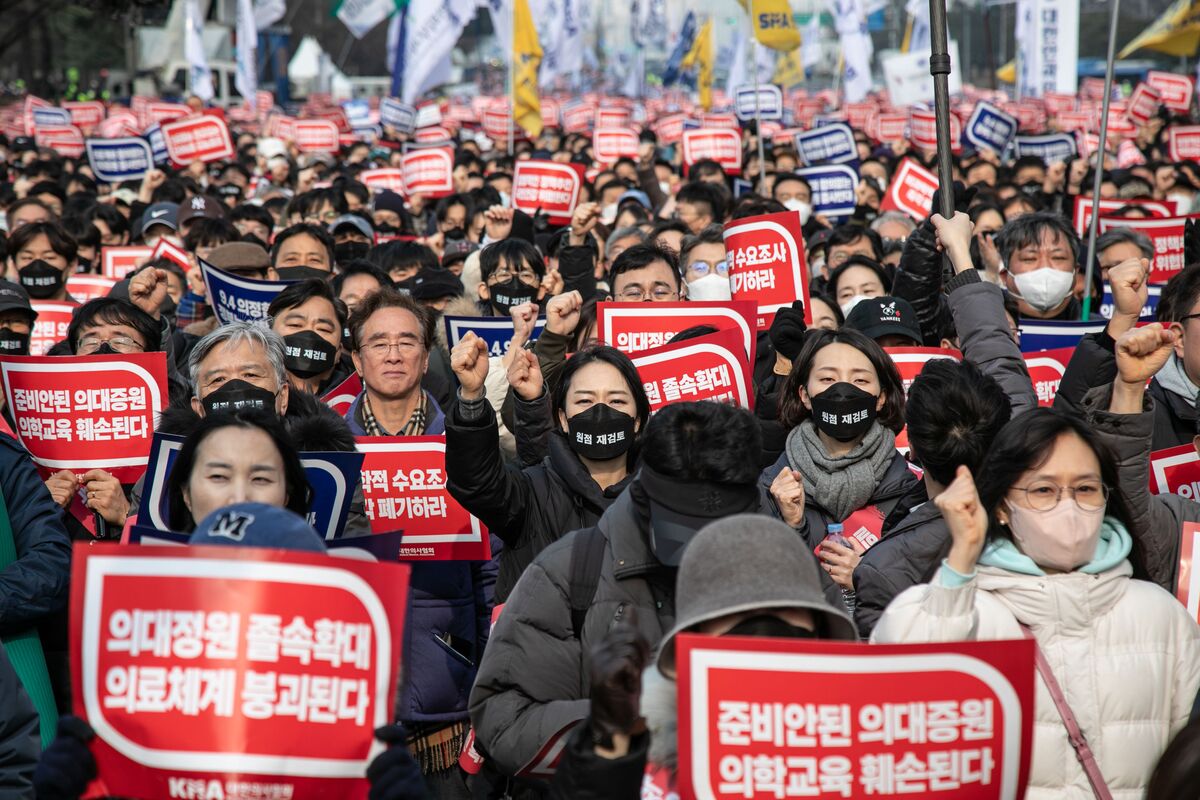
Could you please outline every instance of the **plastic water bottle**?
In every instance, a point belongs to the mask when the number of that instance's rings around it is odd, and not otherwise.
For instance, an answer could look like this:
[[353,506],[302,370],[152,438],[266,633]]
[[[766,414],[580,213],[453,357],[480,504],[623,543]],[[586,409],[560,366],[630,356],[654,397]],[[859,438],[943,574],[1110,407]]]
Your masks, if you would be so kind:
[[[834,522],[827,525],[827,537],[839,544],[849,549],[853,549],[850,543],[844,536],[844,528],[842,522]],[[841,588],[843,602],[849,612],[853,614],[856,607],[856,596],[853,589]]]

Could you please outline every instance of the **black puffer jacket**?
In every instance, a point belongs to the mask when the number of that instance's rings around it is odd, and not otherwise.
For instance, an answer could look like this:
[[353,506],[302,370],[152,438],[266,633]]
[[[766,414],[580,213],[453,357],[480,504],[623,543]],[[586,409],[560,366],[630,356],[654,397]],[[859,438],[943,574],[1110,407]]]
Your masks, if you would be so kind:
[[930,581],[949,551],[951,541],[949,531],[940,512],[932,502],[927,502],[914,510],[863,555],[853,574],[856,596],[855,621],[861,637],[868,638],[883,611],[894,598],[908,587]]
[[936,248],[936,232],[931,222],[925,221],[910,234],[906,242],[894,277],[891,295],[905,300],[911,304],[917,316],[924,344],[931,347],[939,347],[944,334],[953,330],[953,320],[943,288],[946,278],[944,260]]

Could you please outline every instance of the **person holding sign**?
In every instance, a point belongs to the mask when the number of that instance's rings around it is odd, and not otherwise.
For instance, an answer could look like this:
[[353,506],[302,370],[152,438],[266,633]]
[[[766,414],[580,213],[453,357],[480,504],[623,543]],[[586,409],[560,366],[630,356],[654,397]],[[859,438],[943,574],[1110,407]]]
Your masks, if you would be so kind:
[[489,367],[486,342],[469,332],[454,349],[450,359],[460,385],[458,399],[447,418],[447,485],[451,495],[504,542],[495,592],[498,603],[504,601],[533,557],[567,532],[594,525],[630,481],[636,469],[638,436],[649,417],[650,406],[634,364],[620,351],[603,345],[582,349],[567,360],[555,389],[547,393],[537,357],[527,350],[515,350],[507,374],[519,411],[552,418],[555,430],[548,439],[548,453],[540,463],[520,470],[504,466],[499,449],[497,419],[487,403],[484,383]]
[[[1187,722],[1200,685],[1200,629],[1185,607],[1158,586],[1132,579],[1130,515],[1117,487],[1116,465],[1086,423],[1045,409],[1033,409],[1002,428],[976,482],[967,467],[960,467],[953,483],[934,500],[951,531],[952,547],[932,583],[907,589],[884,611],[871,640],[882,643],[1035,638],[1040,653],[1033,754],[1028,797],[1136,796],[1144,789],[1156,762],[1170,740]],[[1076,720],[1086,742],[1067,735]]]

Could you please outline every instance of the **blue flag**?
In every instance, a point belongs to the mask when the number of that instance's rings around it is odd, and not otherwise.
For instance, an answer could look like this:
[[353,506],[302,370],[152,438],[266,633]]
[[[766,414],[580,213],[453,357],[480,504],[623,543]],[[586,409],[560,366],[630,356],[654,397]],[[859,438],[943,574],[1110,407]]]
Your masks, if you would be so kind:
[[694,13],[689,10],[682,25],[679,38],[669,57],[662,76],[663,86],[671,86],[680,78],[680,66],[684,57],[692,48],[697,30],[697,26]]

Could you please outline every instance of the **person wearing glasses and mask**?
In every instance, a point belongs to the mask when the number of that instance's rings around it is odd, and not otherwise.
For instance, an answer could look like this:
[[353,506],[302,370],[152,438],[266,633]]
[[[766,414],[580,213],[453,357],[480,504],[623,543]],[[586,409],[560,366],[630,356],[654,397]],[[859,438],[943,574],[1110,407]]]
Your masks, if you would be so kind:
[[535,303],[540,306],[547,296],[552,295],[544,262],[536,248],[528,242],[518,238],[507,238],[488,245],[480,253],[479,262],[481,282],[477,286],[480,310],[487,316],[509,317],[512,309],[526,303]]
[[722,228],[718,225],[710,225],[694,236],[690,235],[684,238],[680,252],[680,264],[687,287],[687,298],[697,301],[727,301],[731,299],[731,289]]
[[900,211],[887,211],[879,215],[870,225],[870,229],[879,234],[883,248],[884,255],[882,261],[886,265],[893,267],[898,265],[908,236],[912,233],[916,226],[911,217]]
[[678,268],[679,261],[674,252],[655,245],[643,244],[628,248],[615,261],[609,273],[610,299],[625,302],[674,302],[687,299],[687,290]]

